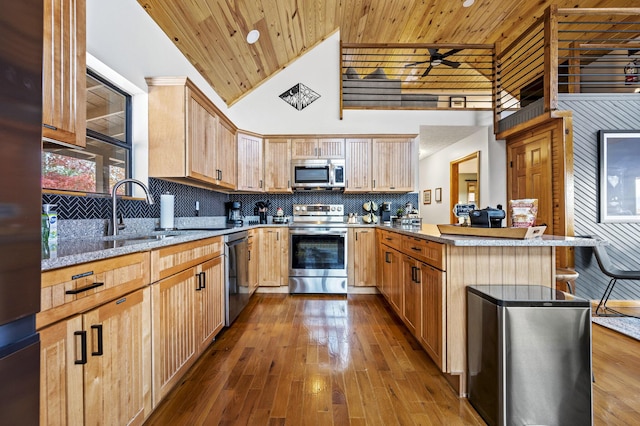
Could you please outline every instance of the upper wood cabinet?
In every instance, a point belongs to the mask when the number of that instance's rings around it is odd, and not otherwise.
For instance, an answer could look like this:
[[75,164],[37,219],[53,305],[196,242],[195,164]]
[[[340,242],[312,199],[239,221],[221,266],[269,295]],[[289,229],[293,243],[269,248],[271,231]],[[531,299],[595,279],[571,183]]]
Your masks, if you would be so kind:
[[298,138],[291,141],[291,159],[298,159],[320,158],[324,159],[343,158],[345,157],[345,142],[344,138]]
[[263,139],[260,137],[241,132],[237,133],[237,190],[241,191],[264,192]]
[[149,176],[177,181],[182,183],[209,188],[236,189],[236,154],[235,129],[231,123],[222,116],[209,99],[186,77],[146,78],[149,89]]
[[414,190],[415,170],[415,165],[417,154],[414,148],[414,144],[412,139],[404,138],[374,138],[372,149],[372,191],[377,192],[410,192]]
[[44,0],[43,51],[43,137],[83,148],[86,144],[86,0]]
[[231,189],[235,189],[237,181],[237,153],[236,130],[231,123],[227,121],[223,116],[217,116],[217,136],[214,151],[214,159],[216,166],[216,185],[222,188]]
[[346,178],[345,189],[345,193],[350,193],[371,192],[373,179],[372,178],[372,140],[368,138],[363,138],[359,139],[355,138],[353,139],[346,139],[346,168],[345,172]]
[[291,139],[283,138],[271,138],[265,140],[265,160],[264,164],[265,180],[265,192],[274,193],[292,193],[290,177],[291,147]]

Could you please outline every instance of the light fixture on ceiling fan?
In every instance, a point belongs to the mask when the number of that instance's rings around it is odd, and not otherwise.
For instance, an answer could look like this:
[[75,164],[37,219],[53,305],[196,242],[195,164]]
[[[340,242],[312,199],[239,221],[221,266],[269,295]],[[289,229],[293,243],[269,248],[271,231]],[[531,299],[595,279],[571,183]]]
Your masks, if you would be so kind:
[[472,6],[474,4],[475,0],[463,0],[463,7],[467,8],[468,7]]
[[437,48],[428,48],[430,58],[424,61],[420,61],[409,63],[404,65],[404,67],[408,67],[426,63],[430,64],[425,70],[421,77],[426,77],[429,73],[435,66],[444,65],[448,66],[452,68],[457,68],[461,65],[460,62],[452,61],[444,59],[459,52],[464,49],[453,49],[447,52],[443,53],[439,53]]

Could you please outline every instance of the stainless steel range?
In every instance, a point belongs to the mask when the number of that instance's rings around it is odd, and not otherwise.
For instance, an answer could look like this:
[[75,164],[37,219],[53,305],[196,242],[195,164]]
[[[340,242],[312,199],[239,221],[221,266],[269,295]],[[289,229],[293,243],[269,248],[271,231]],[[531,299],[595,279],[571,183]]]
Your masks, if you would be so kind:
[[344,223],[344,205],[312,204],[310,205],[294,205],[292,222],[290,226],[290,250],[289,293],[342,294],[347,294],[347,229]]

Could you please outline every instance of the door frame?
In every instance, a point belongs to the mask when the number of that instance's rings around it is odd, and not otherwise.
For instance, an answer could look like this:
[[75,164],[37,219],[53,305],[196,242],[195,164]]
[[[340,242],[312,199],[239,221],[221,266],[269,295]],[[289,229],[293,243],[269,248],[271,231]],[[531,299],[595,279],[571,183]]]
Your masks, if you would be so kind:
[[464,157],[454,160],[450,162],[450,192],[449,196],[450,202],[450,223],[458,223],[458,218],[454,215],[453,210],[458,199],[459,189],[459,164],[475,159],[477,164],[477,198],[475,203],[478,207],[480,206],[479,201],[481,197],[480,188],[480,151],[478,150]]

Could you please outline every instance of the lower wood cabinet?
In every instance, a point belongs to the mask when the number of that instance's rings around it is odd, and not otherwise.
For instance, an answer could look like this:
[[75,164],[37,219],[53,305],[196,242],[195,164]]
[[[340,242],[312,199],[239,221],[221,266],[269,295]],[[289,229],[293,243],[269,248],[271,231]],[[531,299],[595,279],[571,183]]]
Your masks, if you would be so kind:
[[349,228],[348,235],[348,268],[349,282],[356,287],[368,287],[376,285],[376,238],[375,229],[371,228]]
[[259,285],[266,287],[275,287],[288,285],[289,265],[289,253],[288,228],[284,227],[270,227],[260,229],[260,233],[258,245],[259,249],[258,263],[259,279]]
[[423,263],[419,263],[419,270],[421,283],[422,319],[422,327],[419,334],[419,341],[437,366],[443,371],[445,367],[444,355],[446,334],[445,329],[446,322],[445,315],[445,310],[446,302],[443,287],[445,276],[444,272],[432,266]]
[[420,332],[421,318],[421,303],[422,283],[419,262],[406,255],[402,255],[402,273],[400,278],[402,279],[402,320],[414,336],[418,336]]
[[259,229],[252,229],[248,231],[248,242],[247,246],[248,252],[248,272],[249,290],[250,294],[253,294],[259,285],[259,269],[258,252],[260,233]]
[[154,406],[162,400],[211,342],[224,325],[224,257],[221,255],[163,279],[151,286],[153,305],[152,319],[153,337],[153,392]]
[[402,265],[401,254],[396,250],[382,244],[381,249],[381,271],[378,285],[397,315],[402,315]]
[[75,315],[40,330],[41,350],[40,425],[108,424],[141,424],[152,411],[151,393],[150,310],[150,289],[146,287],[102,305],[85,313]]

